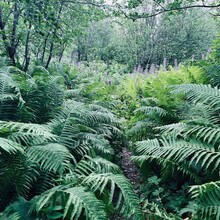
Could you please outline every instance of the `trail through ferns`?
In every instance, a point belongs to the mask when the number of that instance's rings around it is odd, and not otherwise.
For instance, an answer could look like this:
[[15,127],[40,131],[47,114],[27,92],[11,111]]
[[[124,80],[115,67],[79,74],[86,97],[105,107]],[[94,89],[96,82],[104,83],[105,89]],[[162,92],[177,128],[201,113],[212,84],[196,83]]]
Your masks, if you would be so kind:
[[123,171],[125,176],[129,179],[133,186],[135,193],[139,194],[139,189],[141,184],[140,173],[138,168],[133,161],[131,161],[132,152],[126,148],[123,148],[121,154],[121,167]]

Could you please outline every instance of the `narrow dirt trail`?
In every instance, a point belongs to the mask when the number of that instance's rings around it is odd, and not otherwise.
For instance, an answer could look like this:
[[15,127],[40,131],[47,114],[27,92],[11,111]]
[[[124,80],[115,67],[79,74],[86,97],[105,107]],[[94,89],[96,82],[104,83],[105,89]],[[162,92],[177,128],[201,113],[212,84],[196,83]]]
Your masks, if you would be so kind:
[[131,161],[132,152],[127,149],[128,148],[124,148],[122,149],[121,158],[121,167],[125,175],[130,181],[132,184],[134,188],[135,193],[139,194],[140,192],[139,187],[140,189],[141,182],[139,169],[138,168],[133,161]]
[[[132,152],[127,149],[128,148],[123,148],[120,154],[120,156],[119,158],[121,159],[120,164],[120,166],[124,174],[130,181],[131,182],[135,193],[140,196],[140,189],[139,191],[141,184],[140,175],[138,167],[136,166],[134,162],[131,161]],[[114,220],[128,220],[122,217],[115,216],[109,219]]]

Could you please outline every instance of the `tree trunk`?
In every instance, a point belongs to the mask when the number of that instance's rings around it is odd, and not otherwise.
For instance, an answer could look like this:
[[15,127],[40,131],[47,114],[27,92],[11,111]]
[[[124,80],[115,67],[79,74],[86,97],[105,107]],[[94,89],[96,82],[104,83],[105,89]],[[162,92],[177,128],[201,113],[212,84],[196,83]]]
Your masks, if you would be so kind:
[[29,48],[30,35],[31,27],[32,26],[30,22],[29,25],[27,32],[25,46],[25,52],[23,66],[22,68],[25,73],[28,69],[30,63]]
[[[57,29],[55,28],[54,29],[51,40],[52,41],[50,46],[49,55],[45,66],[46,70],[49,66],[50,62],[51,61],[54,47],[54,38],[56,37]],[[64,4],[64,0],[62,0],[60,4],[60,6],[57,17],[55,21],[54,26],[55,27],[57,27],[59,22],[62,11]]]
[[50,46],[49,54],[47,62],[45,66],[46,69],[48,69],[50,62],[52,58],[52,54],[54,46],[54,45],[53,41]]
[[5,31],[5,22],[3,20],[2,12],[2,8],[0,5],[0,23],[1,37],[5,48],[5,52],[6,52],[8,56],[9,44],[7,41],[7,37]]
[[65,48],[67,47],[65,46],[67,45],[63,44],[60,52],[59,58],[59,62],[61,62]]
[[44,41],[43,48],[43,50],[41,58],[41,63],[43,64],[44,63],[44,59],[47,45],[48,37],[49,37],[49,33],[48,33]]
[[17,64],[16,63],[15,60],[15,56],[17,47],[16,42],[16,34],[18,22],[20,13],[18,8],[18,4],[16,3],[14,4],[13,19],[13,23],[11,36],[10,41],[10,45],[8,49],[8,53],[9,57],[11,60],[13,65]]

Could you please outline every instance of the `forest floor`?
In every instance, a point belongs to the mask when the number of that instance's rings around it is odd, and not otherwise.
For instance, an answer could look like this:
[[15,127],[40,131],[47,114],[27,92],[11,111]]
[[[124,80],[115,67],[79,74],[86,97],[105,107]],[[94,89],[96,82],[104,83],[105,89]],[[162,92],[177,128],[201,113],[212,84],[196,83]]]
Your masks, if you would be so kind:
[[[120,167],[121,167],[124,174],[130,181],[131,182],[135,193],[139,195],[140,197],[140,188],[141,184],[140,173],[138,168],[132,160],[131,162],[131,156],[133,155],[131,151],[126,148],[122,148],[122,150],[119,156],[119,158],[122,160],[118,163],[120,163]],[[120,217],[116,216],[115,216],[110,219],[112,220],[127,220],[121,216]]]
[[120,164],[125,176],[129,179],[132,184],[134,188],[135,193],[139,194],[140,192],[141,181],[140,177],[140,173],[138,168],[133,161],[131,161],[132,152],[127,149],[128,148],[123,148],[122,151],[121,156],[120,154],[121,160]]

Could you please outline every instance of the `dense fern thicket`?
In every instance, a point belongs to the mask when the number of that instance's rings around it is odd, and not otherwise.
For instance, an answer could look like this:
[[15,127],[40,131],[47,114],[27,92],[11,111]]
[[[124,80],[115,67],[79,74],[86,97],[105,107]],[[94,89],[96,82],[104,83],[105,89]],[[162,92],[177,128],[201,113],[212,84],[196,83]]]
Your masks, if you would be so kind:
[[1,94],[0,149],[0,183],[0,201],[1,219],[103,219],[108,219],[112,216],[117,215],[135,219],[142,219],[142,214],[139,204],[139,198],[133,191],[130,183],[123,175],[119,167],[111,161],[116,152],[123,144],[124,136],[121,130],[120,120],[106,108],[94,102],[85,102],[82,97],[81,102],[74,100],[72,90],[67,90],[64,77],[54,71],[52,75],[42,67],[36,67],[28,75],[8,66],[1,66],[1,83],[0,86]]
[[[125,66],[112,64],[107,67],[104,63],[95,62],[77,65],[66,65],[54,64],[47,70],[40,66],[34,66],[26,73],[12,66],[2,59],[0,63],[0,213],[0,219],[6,220],[39,219],[132,219],[136,220],[147,219],[182,219],[187,218],[196,220],[205,219],[219,219],[220,213],[220,184],[219,179],[220,155],[219,151],[220,139],[220,92],[217,74],[218,72],[216,54],[212,53],[209,61],[196,63],[188,66],[182,66],[177,70],[171,68],[167,71],[160,70],[157,75],[146,75],[138,73],[128,74],[122,74]],[[133,152],[131,159],[139,167],[141,175],[141,186],[135,194],[132,184],[124,175],[120,167],[120,152],[125,147]]]
[[121,118],[126,136],[130,142],[127,147],[133,150],[134,155],[131,159],[139,165],[143,183],[139,190],[141,195],[141,206],[149,219],[181,219],[187,217],[194,219],[219,219],[219,213],[219,148],[219,88],[215,87],[218,83],[214,74],[210,74],[210,68],[215,68],[216,62],[211,61],[203,62],[186,67],[182,66],[179,70],[160,71],[157,76],[147,76],[139,74],[125,75],[118,75],[111,72],[107,74],[98,63],[95,68],[90,64],[91,71],[82,75],[76,72],[82,67],[71,69],[74,88],[67,94],[74,96],[76,100],[83,97],[87,103],[95,102],[110,109]]
[[[190,84],[186,82],[176,83],[169,81],[168,86],[164,86],[164,81],[159,80],[161,76],[155,78],[151,83],[157,87],[153,87],[152,91],[157,88],[160,91],[166,88],[166,92],[160,94],[156,91],[152,93],[147,86],[147,96],[140,101],[140,106],[135,110],[131,125],[127,132],[128,137],[132,140],[134,144],[132,148],[134,153],[132,159],[139,165],[144,182],[143,187],[141,191],[148,208],[153,211],[152,216],[156,216],[160,219],[175,219],[187,217],[191,219],[219,219],[220,215],[219,182],[219,142],[220,138],[219,133],[219,107],[220,93],[218,79],[218,59],[211,59],[207,62],[200,62],[198,65],[203,69],[198,72],[205,72],[196,79],[202,81],[191,81]],[[170,77],[169,75],[164,77],[168,81]],[[167,213],[175,213],[175,217],[174,215]]]

